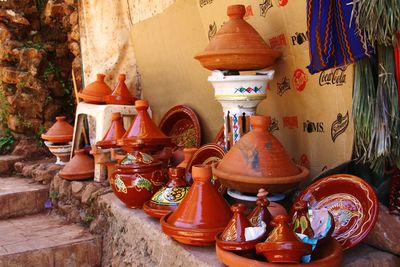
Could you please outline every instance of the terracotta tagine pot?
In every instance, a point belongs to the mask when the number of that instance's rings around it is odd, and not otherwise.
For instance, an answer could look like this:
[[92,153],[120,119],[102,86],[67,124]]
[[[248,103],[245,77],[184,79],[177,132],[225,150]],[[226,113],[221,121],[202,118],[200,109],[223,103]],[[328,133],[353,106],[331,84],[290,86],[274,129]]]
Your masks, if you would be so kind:
[[117,141],[117,144],[123,147],[128,147],[140,140],[147,146],[162,146],[171,145],[171,138],[167,136],[163,133],[161,131],[152,120],[147,112],[149,106],[148,101],[144,100],[137,100],[135,103],[135,107],[137,111],[137,114],[130,127],[121,139]]
[[296,233],[304,234],[306,235],[310,238],[314,238],[314,232],[311,226],[310,218],[309,218],[307,202],[301,200],[294,203],[293,208],[295,212],[292,219],[292,223],[293,231]]
[[255,29],[247,22],[243,18],[246,12],[245,5],[232,5],[227,7],[227,13],[229,19],[221,28],[210,41],[208,45],[203,52],[197,54],[194,58],[200,61],[201,65],[205,68],[211,70],[254,70],[263,69],[273,65],[276,59],[280,56],[280,52],[270,49],[269,47]]
[[109,129],[105,135],[102,140],[97,142],[96,145],[103,148],[109,148],[116,147],[117,145],[117,140],[121,138],[125,133],[126,131],[123,124],[123,119],[120,112],[113,112],[111,115],[111,121],[112,119],[111,125]]
[[114,89],[110,95],[105,96],[105,102],[108,104],[129,105],[134,105],[136,100],[137,99],[133,97],[129,91],[129,90],[125,83],[126,78],[126,74],[119,74],[118,79],[118,81]]
[[232,217],[232,213],[229,206],[223,197],[217,191],[211,183],[211,175],[212,177],[211,167],[207,165],[195,165],[192,169],[192,173],[194,182],[184,199],[175,211],[162,217],[160,221],[164,233],[172,237],[180,243],[197,246],[205,246],[214,244],[216,234],[222,232]]
[[64,167],[59,173],[59,176],[67,180],[83,180],[93,178],[94,174],[94,161],[92,157],[88,155],[84,149],[75,150],[75,154],[73,157]]
[[257,201],[256,202],[256,207],[248,214],[247,218],[252,226],[256,226],[259,227],[263,224],[261,223],[264,222],[267,228],[267,232],[269,233],[271,229],[270,222],[271,224],[272,217],[271,212],[270,214],[269,207],[270,203],[266,197],[258,197]]
[[184,155],[184,159],[183,160],[178,166],[179,167],[186,169],[187,166],[193,157],[193,156],[198,149],[199,148],[184,148],[183,151]]
[[284,148],[278,140],[267,130],[270,122],[270,118],[265,116],[254,116],[250,116],[251,131],[243,136],[228,152],[221,161],[213,165],[213,173],[220,181],[225,186],[242,192],[257,193],[260,188],[268,188],[269,193],[285,192],[294,188],[309,175],[309,170],[302,166],[297,165],[293,162]]
[[56,122],[50,128],[46,133],[41,135],[41,138],[47,141],[54,143],[67,143],[71,141],[72,141],[74,128],[69,123],[65,121],[66,117],[64,116],[59,116],[57,117],[56,118]]
[[118,198],[129,208],[141,208],[146,201],[150,200],[154,193],[158,191],[165,183],[165,177],[162,171],[162,163],[150,155],[141,151],[142,147],[138,145],[134,151],[126,154],[123,160],[116,166],[117,170],[111,175],[109,181],[113,191]]
[[292,230],[289,226],[289,218],[283,215],[279,215],[274,218],[272,222],[275,227],[271,232],[265,242],[256,245],[256,250],[257,254],[261,254],[265,256],[269,262],[276,263],[299,263],[302,257],[306,255],[311,254],[312,250],[312,246],[308,244],[302,242]]
[[184,198],[189,190],[190,187],[187,183],[185,179],[185,168],[175,167],[177,168],[169,168],[169,180],[166,185],[154,194],[150,201],[146,201],[143,206],[145,213],[152,217],[159,218],[175,210]]
[[98,104],[102,104],[105,103],[104,98],[106,96],[111,94],[112,93],[111,89],[104,81],[105,75],[103,74],[97,74],[97,80],[91,83],[85,87],[82,91],[83,92],[78,92],[78,97],[82,98],[86,103]]

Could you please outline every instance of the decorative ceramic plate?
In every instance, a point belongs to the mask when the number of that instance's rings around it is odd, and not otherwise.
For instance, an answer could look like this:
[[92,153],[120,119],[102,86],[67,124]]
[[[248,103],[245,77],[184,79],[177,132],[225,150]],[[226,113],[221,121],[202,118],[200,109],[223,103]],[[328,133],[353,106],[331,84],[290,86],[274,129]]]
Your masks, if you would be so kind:
[[213,143],[215,143],[221,147],[224,148],[225,144],[224,137],[224,127],[222,127],[219,131],[215,137],[213,141]]
[[349,174],[338,174],[323,178],[312,184],[303,191],[296,201],[303,200],[307,201],[313,206],[317,208],[327,208],[332,214],[335,220],[335,229],[332,236],[341,243],[343,250],[349,249],[362,241],[373,227],[376,221],[378,213],[378,201],[375,192],[369,184],[360,178]]
[[[186,168],[186,176],[188,179],[188,181],[191,185],[192,183],[191,169],[193,165],[201,164],[205,164],[210,165],[222,159],[226,153],[224,149],[218,145],[213,143],[211,143],[202,146],[195,152],[191,160],[188,164]],[[220,182],[213,177],[212,182],[213,184],[221,194],[225,194],[227,189],[226,187],[220,184]]]
[[165,114],[160,123],[159,127],[163,133],[172,138],[172,142],[177,145],[182,143],[186,148],[193,147],[200,148],[201,140],[201,130],[198,118],[194,111],[190,108],[186,106],[182,105],[177,105],[172,108]]

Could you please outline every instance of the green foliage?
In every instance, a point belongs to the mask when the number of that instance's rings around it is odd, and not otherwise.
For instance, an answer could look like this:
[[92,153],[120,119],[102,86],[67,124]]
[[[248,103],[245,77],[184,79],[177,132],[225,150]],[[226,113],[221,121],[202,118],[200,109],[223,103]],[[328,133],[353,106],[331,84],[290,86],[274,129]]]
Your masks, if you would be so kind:
[[95,216],[91,215],[86,215],[86,216],[83,221],[83,223],[85,226],[89,226],[91,222],[95,220]]
[[15,140],[11,133],[10,129],[6,129],[6,133],[5,136],[1,137],[0,138],[0,152],[1,154],[5,154],[11,151],[13,147]]
[[47,82],[50,75],[54,75],[58,80],[60,77],[60,72],[61,72],[60,68],[53,63],[52,62],[48,62],[48,64],[45,69],[43,75],[43,79]]
[[4,91],[4,87],[1,81],[0,82],[0,124],[1,124],[6,127],[8,118],[9,112],[9,110],[10,106]]
[[45,50],[44,48],[44,44],[41,42],[32,42],[31,41],[23,43],[22,48],[34,48],[38,50]]
[[59,195],[59,193],[55,191],[52,191],[50,194],[50,199],[53,201],[57,199]]

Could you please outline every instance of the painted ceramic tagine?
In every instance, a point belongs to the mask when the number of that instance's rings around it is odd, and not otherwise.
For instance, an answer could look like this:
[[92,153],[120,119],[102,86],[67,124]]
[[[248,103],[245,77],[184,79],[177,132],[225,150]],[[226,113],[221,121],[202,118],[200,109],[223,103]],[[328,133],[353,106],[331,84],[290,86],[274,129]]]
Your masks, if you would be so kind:
[[250,116],[250,122],[252,129],[250,132],[244,135],[218,163],[213,165],[213,173],[220,181],[225,186],[242,192],[257,193],[260,188],[268,188],[268,191],[273,193],[278,192],[285,192],[294,188],[309,175],[309,171],[305,167],[296,165],[291,159],[286,151],[281,144],[272,134],[267,131],[270,122],[270,118],[265,116]]
[[289,220],[287,216],[279,215],[274,218],[272,222],[275,227],[271,232],[265,242],[257,244],[256,249],[257,254],[262,254],[266,257],[269,262],[274,263],[299,263],[302,257],[306,255],[311,254],[312,250],[312,246],[301,241],[288,225]]
[[175,167],[177,168],[169,168],[169,180],[166,185],[154,194],[150,201],[146,201],[143,206],[144,211],[151,217],[160,218],[165,215],[176,209],[186,195],[189,189],[190,188],[185,179],[185,168]]
[[83,92],[78,92],[78,97],[82,98],[86,103],[98,104],[102,104],[105,103],[104,98],[106,96],[111,94],[112,93],[111,89],[104,81],[105,75],[103,74],[97,74],[97,80],[91,83],[85,87],[82,91]]
[[133,152],[127,153],[120,163],[116,166],[117,170],[110,176],[109,182],[115,195],[129,208],[141,208],[146,201],[150,200],[154,193],[158,191],[165,183],[165,178],[161,167],[162,163],[150,155],[141,151],[144,146],[137,144]]
[[94,174],[94,162],[93,158],[88,155],[84,149],[80,149],[75,151],[75,155],[64,167],[59,173],[59,176],[67,180],[83,180],[93,178]]
[[197,246],[206,246],[214,244],[216,234],[222,232],[232,217],[232,213],[229,206],[225,200],[212,185],[210,180],[212,175],[211,167],[207,165],[195,165],[192,169],[192,173],[194,182],[189,191],[176,210],[172,213],[163,216],[160,220],[163,232],[173,238],[180,243]]
[[133,97],[129,91],[129,90],[125,83],[126,78],[126,74],[119,74],[118,79],[118,81],[114,89],[111,94],[104,97],[105,102],[108,104],[129,105],[134,105],[136,100],[137,99]]
[[245,5],[232,5],[227,7],[227,14],[230,18],[221,28],[210,41],[204,52],[198,53],[195,57],[201,64],[205,68],[211,70],[254,70],[263,69],[271,66],[280,55],[278,51],[272,50],[265,42],[258,32],[247,22],[243,18],[246,12]]
[[124,127],[122,118],[121,113],[117,112],[113,112],[111,115],[112,122],[110,127],[106,134],[104,136],[102,140],[97,142],[96,145],[102,148],[106,148],[117,147],[117,140],[119,140],[124,135],[126,131]]

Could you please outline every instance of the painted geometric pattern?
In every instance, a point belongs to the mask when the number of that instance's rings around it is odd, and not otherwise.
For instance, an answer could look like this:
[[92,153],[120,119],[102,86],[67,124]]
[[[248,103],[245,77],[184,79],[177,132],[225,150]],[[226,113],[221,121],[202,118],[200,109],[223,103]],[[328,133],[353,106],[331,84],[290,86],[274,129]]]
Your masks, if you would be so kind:
[[262,87],[262,86],[259,87],[255,86],[254,88],[250,87],[244,88],[245,87],[236,88],[234,93],[238,93],[236,92],[243,93],[252,93],[252,92],[256,93],[260,91]]

